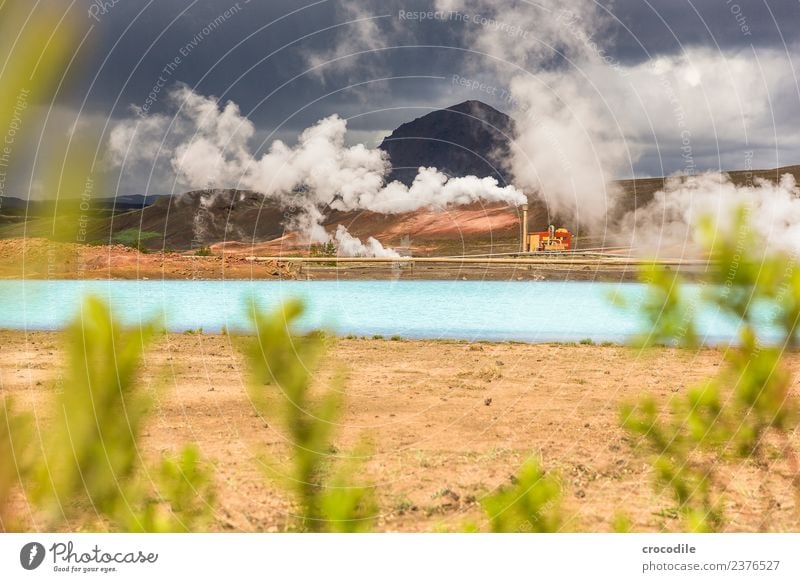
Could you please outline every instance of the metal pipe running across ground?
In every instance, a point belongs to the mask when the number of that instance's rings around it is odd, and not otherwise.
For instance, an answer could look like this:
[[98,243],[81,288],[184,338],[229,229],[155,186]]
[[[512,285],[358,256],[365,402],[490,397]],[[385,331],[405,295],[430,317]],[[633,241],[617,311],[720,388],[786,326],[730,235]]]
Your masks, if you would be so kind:
[[560,265],[567,266],[572,265],[581,266],[592,265],[605,266],[609,265],[628,266],[658,265],[663,266],[701,266],[706,267],[715,264],[714,260],[680,259],[650,260],[623,258],[619,259],[603,258],[579,258],[567,259],[512,257],[494,258],[466,257],[288,257],[278,256],[269,257],[247,256],[246,260],[255,262],[308,263],[429,263],[452,264],[488,264],[511,265]]

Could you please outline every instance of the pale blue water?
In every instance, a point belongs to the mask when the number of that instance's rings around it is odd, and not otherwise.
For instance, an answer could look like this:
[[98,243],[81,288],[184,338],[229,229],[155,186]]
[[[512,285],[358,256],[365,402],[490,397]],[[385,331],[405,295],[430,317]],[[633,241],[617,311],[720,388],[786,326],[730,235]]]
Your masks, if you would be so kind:
[[[59,329],[78,314],[81,297],[90,292],[108,300],[125,323],[137,323],[157,317],[172,331],[202,328],[205,332],[250,328],[245,309],[247,299],[254,296],[264,308],[274,307],[287,298],[297,297],[306,300],[308,310],[301,323],[304,328],[325,328],[340,334],[399,336],[407,338],[455,338],[469,340],[513,340],[534,342],[591,340],[623,342],[644,329],[635,307],[623,309],[613,304],[611,297],[618,293],[635,306],[643,298],[644,286],[635,283],[553,282],[381,281],[272,282],[256,281],[4,281],[0,283],[0,329]],[[699,325],[708,344],[735,340],[737,325],[708,306],[700,307]],[[699,288],[688,286],[688,297],[700,297]]]

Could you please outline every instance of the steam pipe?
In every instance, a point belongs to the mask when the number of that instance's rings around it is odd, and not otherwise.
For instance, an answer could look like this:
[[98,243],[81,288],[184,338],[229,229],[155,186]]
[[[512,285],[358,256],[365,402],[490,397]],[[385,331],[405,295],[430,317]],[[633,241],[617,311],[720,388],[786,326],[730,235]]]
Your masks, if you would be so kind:
[[521,252],[528,252],[528,204],[526,203],[522,205],[522,231]]

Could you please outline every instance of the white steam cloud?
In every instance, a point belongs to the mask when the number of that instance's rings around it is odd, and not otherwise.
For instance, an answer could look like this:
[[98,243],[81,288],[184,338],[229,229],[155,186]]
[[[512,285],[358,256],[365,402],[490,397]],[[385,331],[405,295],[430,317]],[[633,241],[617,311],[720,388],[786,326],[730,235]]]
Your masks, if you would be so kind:
[[[751,219],[772,242],[797,247],[798,236],[785,217],[797,218],[797,187],[787,178],[777,185],[761,181],[739,188],[722,174],[698,175],[705,169],[731,170],[744,167],[780,165],[777,152],[800,152],[800,135],[795,131],[798,100],[795,71],[785,52],[768,49],[727,53],[696,46],[685,47],[680,53],[633,64],[618,62],[611,51],[610,14],[595,0],[575,0],[567,4],[557,0],[493,2],[482,0],[436,0],[437,9],[482,16],[468,19],[461,36],[467,45],[487,55],[474,70],[475,75],[508,88],[516,133],[510,164],[515,184],[538,195],[552,212],[574,226],[581,224],[597,234],[610,232],[610,239],[618,240],[617,233],[636,225],[633,243],[647,248],[693,239],[689,230],[702,210],[731,214],[733,205],[746,202],[752,209]],[[624,199],[612,180],[633,176],[635,165],[646,163],[657,176],[675,172],[674,164],[667,172],[662,169],[664,161],[679,160],[678,173],[689,178],[671,181],[652,203],[631,216],[624,212],[634,201]],[[622,225],[612,223],[623,215]]]
[[766,249],[800,253],[800,191],[792,174],[785,174],[778,183],[756,178],[750,184],[735,185],[726,174],[708,173],[686,178],[675,177],[668,180],[664,189],[656,193],[653,200],[645,206],[627,214],[622,221],[622,231],[630,233],[632,246],[640,252],[656,256],[682,256],[698,254],[706,241],[699,239],[698,224],[703,217],[712,217],[716,231],[732,235],[732,220],[738,208],[743,208],[747,213],[750,228]]
[[[168,97],[178,112],[174,117],[156,115],[119,124],[111,134],[111,149],[116,161],[143,161],[162,148],[181,184],[198,187],[214,184],[253,189],[288,206],[304,208],[292,223],[314,243],[337,238],[323,229],[323,208],[396,213],[482,201],[515,204],[525,201],[520,189],[535,193],[567,227],[581,226],[619,241],[619,233],[635,227],[631,242],[642,249],[696,243],[689,231],[702,209],[729,213],[735,202],[747,202],[753,210],[751,218],[774,241],[795,245],[796,236],[783,217],[796,215],[797,187],[785,179],[778,185],[762,182],[737,187],[722,174],[699,174],[705,168],[719,169],[779,165],[778,151],[800,155],[800,133],[795,131],[798,102],[795,72],[786,54],[766,48],[729,54],[692,45],[675,54],[633,64],[618,62],[610,49],[612,15],[596,0],[572,0],[567,6],[560,0],[489,2],[485,0],[435,0],[442,20],[455,13],[450,23],[473,51],[469,58],[475,78],[507,89],[516,136],[508,161],[516,187],[501,187],[492,178],[448,178],[434,168],[421,168],[411,187],[385,181],[390,164],[381,150],[345,145],[346,122],[334,115],[305,130],[294,147],[276,140],[263,155],[256,156],[248,146],[256,131],[234,103],[223,104],[179,86]],[[306,56],[321,75],[349,66],[363,66],[362,60],[341,57],[390,45],[384,33],[413,30],[408,23],[380,24],[356,1],[345,1],[345,16],[355,21],[361,34],[341,33],[330,54]],[[645,162],[655,176],[674,172],[675,166],[663,169],[664,160],[679,160],[682,179],[672,179],[652,203],[629,215],[623,211],[633,206],[612,181],[633,176],[635,167]]]
[[337,227],[334,237],[337,244],[339,254],[343,256],[356,257],[399,257],[400,255],[396,250],[384,248],[378,240],[370,236],[365,243],[350,234],[344,226],[340,224]]
[[[606,25],[606,18],[593,0],[577,0],[569,3],[569,11],[559,0],[545,0],[535,3],[513,1],[493,4],[480,0],[437,0],[437,9],[481,16],[467,20],[480,31],[465,26],[463,40],[491,57],[485,61],[509,89],[516,139],[509,160],[515,183],[536,193],[547,205],[549,212],[576,223],[597,228],[603,224],[619,193],[610,183],[622,171],[629,160],[617,122],[592,81],[582,71],[604,60],[591,36],[601,34]],[[555,66],[559,58],[568,62]]]
[[112,131],[110,141],[111,158],[118,164],[144,160],[160,150],[169,160],[179,182],[193,188],[234,187],[257,191],[287,207],[301,207],[302,213],[292,221],[312,242],[338,241],[342,248],[353,249],[356,254],[370,253],[378,257],[384,251],[377,240],[371,239],[359,247],[355,243],[356,239],[344,237],[338,229],[333,238],[325,232],[322,223],[325,217],[320,209],[326,207],[341,211],[364,210],[387,214],[410,212],[421,208],[438,209],[477,202],[519,204],[525,201],[524,195],[512,186],[501,187],[494,178],[461,177],[449,178],[434,168],[421,168],[410,188],[397,181],[387,184],[385,179],[391,168],[387,155],[381,150],[368,148],[362,144],[346,147],[347,122],[336,115],[323,119],[302,132],[295,147],[277,139],[261,157],[251,154],[248,144],[255,132],[253,124],[241,114],[237,105],[231,101],[221,106],[214,98],[200,95],[181,85],[170,93],[169,100],[178,110],[173,118],[162,115],[147,117],[144,122],[132,119],[121,122]]

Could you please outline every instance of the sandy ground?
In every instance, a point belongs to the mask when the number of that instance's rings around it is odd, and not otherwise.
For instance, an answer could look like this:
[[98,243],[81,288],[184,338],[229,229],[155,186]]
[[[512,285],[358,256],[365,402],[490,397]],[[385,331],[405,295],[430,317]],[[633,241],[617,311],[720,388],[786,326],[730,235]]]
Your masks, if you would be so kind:
[[[643,356],[626,348],[576,345],[539,345],[345,339],[335,341],[315,381],[324,386],[338,369],[347,372],[347,397],[336,447],[344,451],[366,436],[374,450],[363,473],[376,484],[382,511],[376,527],[382,531],[456,531],[469,522],[487,527],[478,500],[498,486],[506,484],[529,455],[540,456],[545,467],[561,477],[568,520],[564,528],[573,531],[609,531],[616,511],[628,512],[637,531],[677,530],[680,526],[669,510],[675,503],[655,491],[649,466],[631,451],[631,441],[618,426],[619,404],[650,393],[664,403],[718,369],[724,354],[714,349],[695,354],[663,348]],[[145,457],[177,450],[183,443],[195,442],[216,467],[219,503],[212,529],[226,531],[281,531],[289,524],[292,507],[287,495],[263,477],[254,459],[262,450],[286,458],[282,434],[254,412],[245,392],[246,374],[233,337],[183,334],[166,336],[148,353],[142,384],[157,395],[157,407],[142,441]],[[800,527],[783,459],[775,459],[769,467],[746,463],[731,472],[726,500],[729,531],[799,531]],[[58,333],[0,332],[0,394],[14,396],[20,405],[33,409],[46,425],[61,349]],[[787,357],[796,378],[800,378],[800,353]],[[793,436],[795,446],[800,445],[800,435]]]
[[170,279],[188,280],[205,279],[295,279],[298,270],[290,265],[279,265],[272,262],[254,263],[239,255],[194,256],[190,253],[151,252],[143,253],[133,248],[120,245],[86,245],[70,243],[59,243],[37,238],[0,240],[0,279]]

